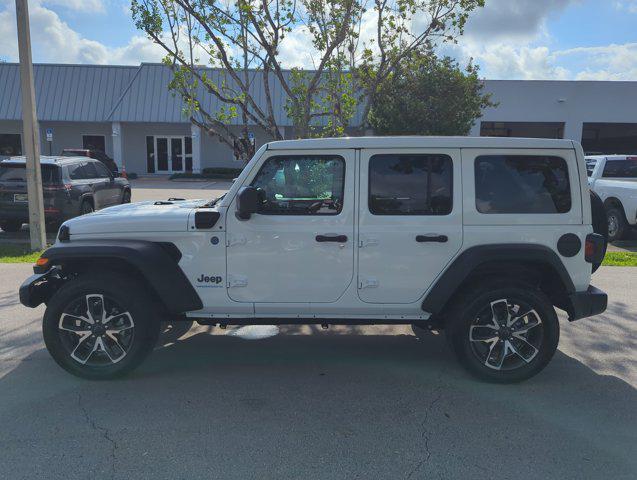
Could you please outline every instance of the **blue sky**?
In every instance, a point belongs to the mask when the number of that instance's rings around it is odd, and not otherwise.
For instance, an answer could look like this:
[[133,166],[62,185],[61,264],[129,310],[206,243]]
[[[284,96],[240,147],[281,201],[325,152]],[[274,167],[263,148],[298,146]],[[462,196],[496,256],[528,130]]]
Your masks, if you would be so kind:
[[[443,47],[443,51],[465,62],[470,58],[480,65],[482,76],[492,79],[566,79],[637,80],[637,0],[486,0],[486,7],[472,16],[464,36],[457,45]],[[134,26],[129,11],[130,0],[30,0],[34,62],[135,64],[161,60],[162,51],[146,39]],[[15,40],[15,23],[14,0],[0,0],[0,53],[0,59],[14,62],[17,58],[17,44]],[[298,55],[303,38],[298,34],[294,48],[288,48],[288,66],[297,65],[306,66],[304,57]]]

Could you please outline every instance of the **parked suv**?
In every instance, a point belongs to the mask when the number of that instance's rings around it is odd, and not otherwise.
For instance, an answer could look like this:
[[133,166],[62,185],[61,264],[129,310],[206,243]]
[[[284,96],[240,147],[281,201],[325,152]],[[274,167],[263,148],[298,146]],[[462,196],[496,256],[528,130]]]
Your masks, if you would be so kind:
[[196,321],[205,325],[289,324],[412,324],[418,334],[429,329],[444,330],[454,353],[470,372],[493,382],[514,382],[529,378],[545,367],[557,348],[560,328],[555,307],[565,311],[571,321],[604,312],[608,296],[590,284],[591,272],[601,264],[606,239],[594,231],[584,155],[579,143],[561,140],[492,138],[383,137],[279,141],[262,146],[224,196],[214,200],[174,200],[118,206],[63,223],[58,240],[37,262],[34,275],[20,286],[20,301],[31,308],[46,302],[43,326],[45,344],[55,360],[71,373],[88,378],[106,378],[130,372],[154,347],[161,319]]
[[84,156],[98,160],[101,162],[112,172],[113,176],[119,176],[119,171],[116,162],[102,151],[100,150],[85,149],[71,148],[66,148],[62,150],[61,156]]
[[[121,178],[115,178],[101,162],[85,157],[54,157],[42,156],[41,163],[45,220],[47,224],[56,228],[62,221],[113,205],[131,202],[131,189],[128,180]],[[25,161],[25,157],[14,157],[0,162],[0,226],[4,231],[14,232],[20,229],[23,223],[28,223],[28,204]]]

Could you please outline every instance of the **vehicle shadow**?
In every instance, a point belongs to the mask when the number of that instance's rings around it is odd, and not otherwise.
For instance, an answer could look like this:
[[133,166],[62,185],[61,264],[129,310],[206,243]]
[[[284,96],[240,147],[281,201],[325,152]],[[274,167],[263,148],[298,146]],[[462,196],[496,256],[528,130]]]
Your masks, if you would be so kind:
[[298,327],[281,327],[281,334],[254,342],[197,329],[181,338],[167,337],[142,366],[129,377],[116,381],[98,382],[76,379],[58,368],[43,349],[33,353],[0,379],[0,463],[15,477],[31,477],[46,471],[48,478],[85,478],[88,464],[98,478],[367,478],[462,478],[472,476],[504,478],[631,478],[636,470],[637,392],[631,385],[615,377],[598,374],[580,362],[560,352],[545,371],[522,385],[492,385],[475,380],[458,367],[441,336],[392,335],[363,327],[349,327],[326,332]]

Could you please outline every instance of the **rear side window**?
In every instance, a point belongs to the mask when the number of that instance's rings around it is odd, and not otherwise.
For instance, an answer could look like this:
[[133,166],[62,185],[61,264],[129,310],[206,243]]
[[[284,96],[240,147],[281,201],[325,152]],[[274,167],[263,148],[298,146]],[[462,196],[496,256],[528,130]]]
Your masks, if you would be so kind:
[[625,160],[607,160],[605,165],[602,177],[624,178],[637,178],[637,157],[633,158],[629,158]]
[[476,207],[479,212],[487,214],[538,214],[565,213],[571,210],[571,196],[567,164],[563,158],[552,156],[507,155],[478,156],[475,161],[475,177]]
[[452,193],[453,177],[452,158],[446,155],[428,154],[382,154],[371,156],[369,166],[369,195],[368,200],[370,212],[375,215],[446,215],[452,212]]
[[[26,182],[26,169],[25,165],[8,164],[10,165],[0,165],[0,182],[15,182],[17,183]],[[53,165],[41,165],[42,184],[53,184],[59,182],[59,171],[57,166]]]

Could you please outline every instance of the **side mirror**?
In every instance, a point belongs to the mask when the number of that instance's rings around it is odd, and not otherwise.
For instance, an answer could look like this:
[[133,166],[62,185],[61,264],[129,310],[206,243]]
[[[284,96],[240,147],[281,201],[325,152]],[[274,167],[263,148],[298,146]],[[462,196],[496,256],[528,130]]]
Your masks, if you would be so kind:
[[252,186],[241,187],[237,195],[236,204],[236,217],[241,220],[246,220],[250,218],[252,214],[257,212],[261,203],[258,189]]

